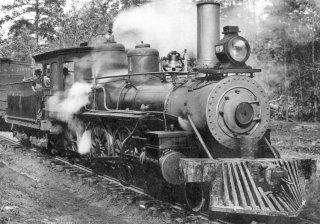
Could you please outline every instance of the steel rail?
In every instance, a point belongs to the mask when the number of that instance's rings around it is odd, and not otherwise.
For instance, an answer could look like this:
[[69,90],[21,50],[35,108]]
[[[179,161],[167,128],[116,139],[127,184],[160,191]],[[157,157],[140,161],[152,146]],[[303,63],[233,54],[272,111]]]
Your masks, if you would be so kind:
[[[122,187],[123,191],[127,190],[132,191],[136,193],[140,196],[148,197],[148,202],[159,202],[158,206],[164,203],[169,207],[181,211],[187,211],[190,216],[199,218],[198,221],[201,219],[204,220],[216,222],[222,224],[233,224],[225,220],[210,218],[208,213],[196,212],[187,210],[186,206],[182,204],[176,203],[171,203],[163,201],[156,199],[149,195],[142,189],[135,186],[125,186],[117,179],[111,176],[105,174],[103,175],[99,175],[95,173],[89,168],[77,163],[73,164],[64,158],[56,156],[56,157],[51,156],[43,155],[41,151],[35,148],[29,148],[25,150],[31,152],[36,153],[45,160],[51,162],[51,163],[55,161],[65,164],[70,168],[75,168],[85,172],[108,182],[108,183],[115,184]],[[22,146],[17,139],[15,140],[2,135],[2,132],[0,132],[0,145],[3,144],[2,140],[9,142],[16,146]],[[311,220],[306,217],[297,217],[300,221],[305,222],[312,224],[318,223],[319,220]],[[191,221],[187,221],[188,223]]]
[[[181,211],[186,211],[193,217],[197,217],[200,221],[200,219],[209,221],[209,215],[205,213],[196,212],[192,211],[189,211],[185,205],[177,203],[171,203],[157,199],[148,194],[142,189],[133,185],[129,186],[125,186],[117,179],[111,176],[105,174],[103,175],[99,175],[95,173],[89,168],[77,163],[71,163],[66,159],[61,157],[55,156],[56,157],[44,155],[43,158],[51,163],[56,161],[64,164],[71,168],[75,168],[99,178],[108,182],[108,183],[115,184],[122,188],[124,191],[128,190],[138,194],[138,195],[143,197],[148,198],[148,202],[156,203],[153,205],[157,205],[158,202],[159,205],[164,204],[169,207]],[[16,141],[1,135],[0,131],[0,140],[2,139],[7,141],[17,146],[22,146],[17,139]],[[27,150],[31,151],[38,154],[40,156],[42,156],[42,152],[35,148],[28,148]],[[222,220],[215,219],[216,222],[223,224],[233,224]]]

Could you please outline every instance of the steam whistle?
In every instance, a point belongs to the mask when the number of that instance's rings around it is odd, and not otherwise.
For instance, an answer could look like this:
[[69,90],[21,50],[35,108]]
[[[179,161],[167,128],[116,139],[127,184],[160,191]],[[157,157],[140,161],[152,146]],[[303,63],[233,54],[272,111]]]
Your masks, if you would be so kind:
[[176,51],[172,51],[167,54],[167,57],[164,57],[160,60],[164,61],[162,67],[164,71],[182,71],[184,68],[184,62],[183,64],[184,57],[186,53],[186,49],[183,54],[183,57],[181,57],[180,53],[179,53]]

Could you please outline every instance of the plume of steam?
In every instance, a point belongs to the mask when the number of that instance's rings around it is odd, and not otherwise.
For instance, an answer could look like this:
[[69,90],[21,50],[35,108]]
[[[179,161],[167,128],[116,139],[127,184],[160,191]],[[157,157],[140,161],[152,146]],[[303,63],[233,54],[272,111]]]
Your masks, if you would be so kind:
[[48,99],[47,107],[50,112],[50,116],[56,119],[67,123],[69,128],[77,138],[78,144],[78,149],[80,153],[88,153],[90,150],[91,140],[90,136],[90,132],[85,131],[85,126],[82,122],[75,118],[74,119],[74,114],[78,113],[82,107],[86,106],[89,102],[89,94],[93,85],[86,83],[75,82],[70,89],[65,91],[64,93],[56,92],[53,96]]
[[102,77],[106,77],[112,75],[122,75],[128,73],[127,64],[127,56],[125,52],[116,51],[109,51],[99,50],[102,45],[99,47],[97,45],[95,51],[92,51],[89,55],[79,58],[74,59],[74,61],[77,61],[78,68],[77,80],[82,81],[85,79],[91,79],[95,77],[97,78]]
[[92,57],[91,55],[93,61],[92,66],[92,72],[93,76],[99,77],[104,76],[115,75],[115,72],[119,73],[120,72],[125,72],[120,74],[124,74],[128,73],[127,66],[127,56],[125,52],[119,53],[121,52],[105,51],[100,51],[92,53]]
[[78,146],[78,152],[81,154],[86,154],[90,152],[91,144],[91,132],[87,130],[86,131],[85,130],[80,138]]
[[181,51],[185,50],[196,52],[196,6],[192,1],[168,0],[158,0],[139,7],[130,9],[121,13],[116,17],[113,28],[115,38],[118,42],[123,43],[126,47],[131,48],[143,41],[146,43],[150,43],[153,48],[157,48],[162,56],[173,50]]
[[[75,76],[77,81],[67,90],[63,93],[57,92],[51,97],[49,99],[46,106],[50,112],[50,117],[51,117],[64,122],[68,124],[68,128],[72,131],[74,136],[77,136],[78,152],[81,154],[90,153],[91,141],[90,131],[86,130],[85,124],[80,120],[75,118],[74,115],[79,112],[81,108],[89,104],[89,95],[93,87],[93,83],[82,82],[97,77],[107,77],[111,75],[127,74],[127,58],[125,52],[111,51],[105,50],[106,46],[100,42],[95,44],[95,50],[83,57],[79,58],[73,58],[73,61],[77,63],[77,68]],[[107,81],[105,79],[99,81]]]
[[88,104],[89,104],[89,94],[93,85],[86,83],[75,82],[68,91],[65,92],[66,97],[62,97],[61,93],[56,93],[51,97],[49,98],[48,103],[48,107],[49,111],[53,112],[55,118],[62,121],[67,122],[72,119],[73,115],[78,112],[84,106]]

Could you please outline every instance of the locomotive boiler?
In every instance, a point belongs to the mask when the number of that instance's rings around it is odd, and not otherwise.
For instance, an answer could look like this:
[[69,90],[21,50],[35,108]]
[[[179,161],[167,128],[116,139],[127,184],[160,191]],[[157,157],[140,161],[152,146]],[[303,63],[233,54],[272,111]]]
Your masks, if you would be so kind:
[[[267,95],[260,85],[253,79],[254,73],[261,71],[245,64],[250,54],[250,47],[248,41],[239,35],[239,28],[235,26],[227,26],[223,28],[224,36],[220,41],[219,4],[212,0],[197,1],[198,24],[197,61],[196,65],[190,68],[187,58],[176,51],[169,52],[167,56],[159,59],[159,52],[148,44],[142,43],[127,52],[122,44],[116,43],[111,34],[103,44],[58,50],[34,56],[36,62],[41,63],[44,69],[49,66],[51,71],[51,86],[42,92],[43,108],[33,108],[27,118],[21,115],[26,101],[34,101],[33,95],[27,87],[28,83],[22,83],[27,94],[9,94],[8,101],[9,107],[7,121],[17,127],[17,132],[26,139],[30,139],[31,144],[46,147],[53,151],[66,151],[68,155],[79,152],[80,143],[83,136],[90,136],[90,148],[88,155],[94,164],[112,164],[119,169],[119,176],[128,184],[132,184],[132,177],[138,173],[147,176],[150,181],[156,179],[165,185],[183,190],[186,203],[195,211],[201,210],[247,214],[297,216],[306,201],[306,190],[315,172],[315,161],[310,159],[291,159],[281,158],[277,150],[271,145],[269,125],[270,111]],[[60,100],[69,96],[74,90],[65,88],[62,70],[67,67],[73,82],[84,82],[92,86],[85,102],[77,112],[65,119],[61,119],[62,110],[48,105],[53,96]],[[10,90],[18,90],[20,85],[11,85]]]

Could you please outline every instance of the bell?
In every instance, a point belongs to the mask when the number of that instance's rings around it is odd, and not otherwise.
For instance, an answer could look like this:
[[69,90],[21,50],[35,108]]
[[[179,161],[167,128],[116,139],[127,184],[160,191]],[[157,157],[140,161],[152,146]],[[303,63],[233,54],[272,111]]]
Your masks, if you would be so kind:
[[181,71],[183,69],[184,65],[184,63],[183,63],[179,53],[176,51],[172,51],[168,53],[167,57],[166,57],[162,59],[166,61],[163,66],[164,71]]

